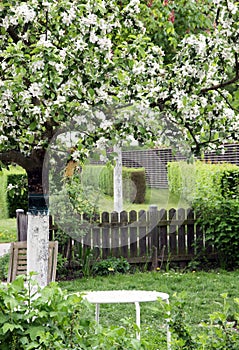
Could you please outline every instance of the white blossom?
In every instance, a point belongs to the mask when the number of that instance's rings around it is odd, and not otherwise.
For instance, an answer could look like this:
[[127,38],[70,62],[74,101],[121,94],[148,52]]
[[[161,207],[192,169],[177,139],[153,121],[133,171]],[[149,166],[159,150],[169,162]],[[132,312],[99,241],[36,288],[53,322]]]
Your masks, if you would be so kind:
[[96,148],[102,150],[104,150],[107,144],[107,140],[103,137],[100,137],[96,142]]
[[31,93],[33,97],[40,97],[42,94],[42,85],[38,83],[35,83],[35,82],[31,84],[29,88],[29,92]]
[[31,22],[35,19],[36,14],[34,10],[27,5],[27,3],[24,3],[19,6],[16,7],[16,15],[24,18],[24,22],[26,23]]
[[103,50],[107,50],[111,49],[112,45],[112,43],[110,39],[105,37],[106,38],[99,38],[97,42],[101,49]]
[[238,9],[237,6],[239,6],[235,4],[231,1],[227,1],[227,5],[232,14],[236,14],[236,13]]
[[43,60],[40,60],[32,62],[31,67],[32,65],[32,71],[35,72],[38,70],[44,69],[44,62]]
[[5,135],[1,134],[0,137],[0,143],[4,143],[4,142],[8,141],[8,137]]
[[104,129],[104,130],[112,127],[113,124],[112,121],[108,120],[105,120],[100,123],[100,128]]
[[[47,48],[53,47],[53,45],[46,35],[47,34],[41,34],[38,42],[37,45],[41,46],[41,45],[45,47],[49,47]],[[49,32],[48,35],[49,37]]]
[[80,151],[79,150],[75,150],[72,154],[71,156],[72,156],[73,161],[78,161],[80,159],[81,155]]
[[[96,43],[98,41],[98,37],[95,33],[95,31],[91,31],[90,34],[89,42],[90,41],[92,43]],[[82,49],[82,46],[81,47]]]
[[132,70],[133,74],[139,75],[145,72],[145,63],[143,62],[137,62],[137,60],[134,64],[133,68]]
[[41,114],[41,108],[38,106],[34,106],[32,110],[33,115],[37,115]]

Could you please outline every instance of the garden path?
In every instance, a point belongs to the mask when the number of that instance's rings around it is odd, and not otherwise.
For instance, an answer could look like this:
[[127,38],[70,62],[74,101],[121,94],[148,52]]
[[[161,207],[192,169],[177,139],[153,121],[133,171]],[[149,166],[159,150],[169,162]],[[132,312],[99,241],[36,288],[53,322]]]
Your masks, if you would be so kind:
[[0,243],[0,256],[2,256],[9,252],[10,247],[10,243]]

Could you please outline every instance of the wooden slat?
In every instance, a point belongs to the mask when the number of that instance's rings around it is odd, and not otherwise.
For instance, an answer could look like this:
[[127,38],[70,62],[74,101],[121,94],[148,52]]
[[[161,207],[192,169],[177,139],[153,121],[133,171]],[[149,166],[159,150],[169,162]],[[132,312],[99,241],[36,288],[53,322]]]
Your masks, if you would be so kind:
[[128,253],[129,249],[128,244],[128,214],[126,211],[122,211],[120,214],[120,224],[122,225],[120,228],[121,249],[121,256],[125,258],[128,258]]
[[[195,245],[195,241],[194,236],[195,232],[194,231],[194,224],[188,224],[187,227],[187,244],[188,254],[195,254],[195,248],[194,250]],[[187,218],[190,219],[194,219],[194,213],[192,209],[188,209],[187,212]]]
[[157,252],[159,249],[159,232],[158,228],[159,218],[159,214],[158,210],[153,210],[155,211],[149,211],[148,214],[149,228],[150,232],[149,235],[151,238],[151,249],[156,248]]
[[181,222],[181,225],[179,225],[178,230],[178,253],[179,255],[183,255],[186,254],[186,241],[185,236],[186,232],[185,225],[185,209],[181,208],[179,209],[178,210],[178,218]]
[[129,229],[130,235],[130,257],[134,257],[137,256],[137,228],[132,226],[131,227],[131,223],[135,222],[137,219],[137,215],[136,211],[132,210],[133,211],[130,211],[129,215],[130,231]]
[[102,258],[105,259],[109,256],[110,256],[110,251],[109,226],[109,213],[105,212],[103,212],[102,215]]
[[120,255],[119,244],[120,246],[119,239],[119,224],[120,224],[118,216],[118,212],[112,212],[111,215],[111,252],[112,256],[117,257],[121,256]]
[[174,209],[170,209],[169,212],[169,220],[171,220],[171,223],[169,229],[169,242],[170,254],[177,254],[177,241],[176,230],[176,226],[173,221],[173,220],[176,216],[176,210]]
[[[19,275],[25,275],[27,272],[27,241],[22,241],[20,242],[15,242],[11,243],[10,250],[9,268],[8,273],[8,277],[7,281],[12,282]],[[57,261],[58,247],[58,242],[56,241],[49,242],[48,263],[48,283],[55,280],[56,274]]]
[[147,255],[147,215],[146,211],[142,210],[139,213],[139,218],[138,220],[140,224],[139,231],[139,254],[140,256],[144,256]]
[[[160,251],[164,250],[164,251],[167,255],[168,251],[168,244],[167,225],[159,225],[160,241]],[[160,221],[159,224],[162,222],[166,222],[167,220],[167,212],[165,209],[161,209],[159,212],[159,217]]]

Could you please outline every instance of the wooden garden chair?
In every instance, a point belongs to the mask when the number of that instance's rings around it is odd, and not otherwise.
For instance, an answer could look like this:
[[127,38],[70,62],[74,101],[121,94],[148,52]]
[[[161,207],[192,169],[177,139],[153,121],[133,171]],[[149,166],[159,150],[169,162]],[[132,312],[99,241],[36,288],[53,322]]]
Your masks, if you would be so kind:
[[[16,279],[18,275],[27,275],[27,241],[22,241],[20,242],[12,242],[10,248],[10,258],[9,265],[7,282],[11,282]],[[57,262],[58,246],[58,241],[50,241],[49,244],[48,268],[48,272],[47,283],[55,281],[56,273]]]

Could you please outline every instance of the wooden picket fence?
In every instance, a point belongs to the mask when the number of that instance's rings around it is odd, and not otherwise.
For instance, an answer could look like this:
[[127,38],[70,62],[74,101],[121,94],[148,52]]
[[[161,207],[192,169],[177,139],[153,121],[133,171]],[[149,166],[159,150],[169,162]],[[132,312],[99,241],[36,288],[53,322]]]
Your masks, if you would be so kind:
[[78,238],[75,244],[80,245],[85,249],[89,248],[96,251],[96,257],[104,259],[110,256],[119,257],[125,257],[131,263],[140,263],[151,262],[156,265],[159,261],[164,262],[169,261],[174,262],[185,263],[195,258],[203,255],[210,259],[214,259],[216,255],[212,244],[208,244],[200,227],[196,223],[194,212],[190,209],[185,209],[181,208],[177,210],[173,209],[168,211],[164,209],[147,211],[135,211],[116,213],[103,212],[98,219],[98,224],[83,223],[80,228],[85,233],[82,238]]
[[[183,265],[195,258],[203,257],[213,261],[216,256],[213,245],[205,240],[205,236],[198,224],[196,224],[195,215],[192,209],[173,209],[167,210],[163,209],[159,210],[154,206],[148,211],[142,210],[138,212],[133,210],[129,212],[123,211],[121,213],[113,212],[112,213],[104,212],[98,216],[96,222],[89,222],[83,219],[79,225],[78,233],[72,234],[69,238],[70,246],[70,250],[86,252],[92,250],[96,259],[104,259],[108,257],[124,257],[131,263],[151,263],[155,266],[161,265],[168,261],[177,263]],[[22,213],[18,218],[18,227],[21,227],[21,220],[25,224],[26,217]],[[50,226],[52,238],[53,240],[57,234],[56,226]],[[60,245],[58,250],[61,251]]]

